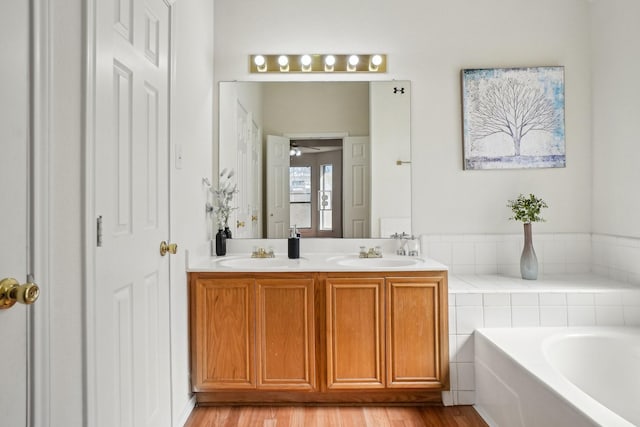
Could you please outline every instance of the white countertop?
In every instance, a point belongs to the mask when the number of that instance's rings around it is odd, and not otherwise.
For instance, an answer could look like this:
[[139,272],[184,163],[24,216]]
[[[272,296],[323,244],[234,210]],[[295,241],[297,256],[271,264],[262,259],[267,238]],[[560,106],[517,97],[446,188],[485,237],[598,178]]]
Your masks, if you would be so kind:
[[275,258],[251,258],[250,253],[235,253],[217,257],[204,257],[188,262],[187,272],[326,272],[384,272],[417,271],[444,271],[449,270],[446,266],[432,259],[421,257],[400,256],[392,254],[383,254],[383,258],[359,258],[358,254],[348,253],[305,253],[298,259],[289,259],[286,253],[275,252]]

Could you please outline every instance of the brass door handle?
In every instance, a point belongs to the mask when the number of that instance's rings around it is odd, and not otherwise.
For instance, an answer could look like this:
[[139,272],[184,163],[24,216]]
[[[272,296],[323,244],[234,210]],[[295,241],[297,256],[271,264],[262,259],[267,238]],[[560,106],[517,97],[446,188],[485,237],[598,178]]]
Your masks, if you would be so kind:
[[178,248],[177,244],[173,243],[167,243],[166,241],[162,241],[160,245],[160,252],[161,256],[164,256],[168,253],[172,254],[176,254]]
[[0,309],[6,309],[12,307],[17,302],[28,305],[33,304],[38,299],[39,293],[39,287],[34,283],[28,283],[21,285],[19,283],[16,279],[10,278],[4,278],[0,283]]
[[258,220],[258,216],[256,215],[252,215],[251,218],[252,222],[256,222]]
[[243,221],[241,221],[237,220],[237,228],[240,228],[245,226],[245,222]]

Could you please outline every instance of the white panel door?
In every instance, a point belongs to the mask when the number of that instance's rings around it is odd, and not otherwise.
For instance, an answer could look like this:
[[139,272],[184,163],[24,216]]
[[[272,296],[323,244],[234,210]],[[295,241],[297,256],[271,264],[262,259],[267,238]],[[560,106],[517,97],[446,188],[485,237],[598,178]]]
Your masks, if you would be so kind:
[[95,386],[90,401],[95,404],[93,413],[95,425],[109,427],[151,426],[156,427],[169,426],[171,422],[169,275],[169,259],[159,254],[160,242],[169,238],[168,117],[169,69],[169,8],[163,0],[96,0],[95,5],[96,20],[95,71],[95,213],[102,221],[102,243],[95,248],[95,282],[87,285],[93,286],[95,331],[90,331],[95,353]]
[[266,164],[266,180],[267,192],[266,201],[267,223],[267,238],[284,238],[288,237],[289,221],[290,216],[289,203],[289,148],[290,139],[281,136],[267,135]]
[[249,234],[250,230],[247,226],[250,222],[250,202],[251,198],[250,189],[251,176],[252,172],[250,163],[251,155],[250,151],[252,142],[250,132],[250,126],[252,114],[238,101],[236,118],[237,122],[237,135],[236,139],[237,143],[236,180],[239,190],[234,199],[236,210],[233,212],[230,227],[234,232],[233,237],[242,238],[247,238],[251,237]]
[[[5,2],[0,17],[0,53],[3,62],[0,83],[0,158],[2,162],[2,177],[0,181],[0,200],[2,204],[0,211],[0,279],[11,277],[24,282],[27,273],[28,227],[28,139],[29,111],[28,107],[29,41],[28,1]],[[0,311],[0,359],[2,363],[2,379],[0,383],[0,426],[22,427],[27,425],[27,363],[27,337],[28,311],[32,309],[19,303],[10,308]]]
[[255,122],[252,122],[251,168],[251,197],[250,211],[251,216],[250,232],[250,238],[262,238],[262,190],[262,136],[260,128]]
[[343,217],[343,238],[370,238],[370,153],[368,137],[344,137],[343,142],[343,198],[344,202]]

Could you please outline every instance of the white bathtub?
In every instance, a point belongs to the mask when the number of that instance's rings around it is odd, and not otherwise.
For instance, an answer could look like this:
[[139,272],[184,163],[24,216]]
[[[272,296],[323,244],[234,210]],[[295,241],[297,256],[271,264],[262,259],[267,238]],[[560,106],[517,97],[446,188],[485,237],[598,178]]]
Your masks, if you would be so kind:
[[592,327],[588,328],[534,328],[480,329],[475,332],[476,407],[490,425],[503,427],[522,426],[640,426],[640,328],[624,328]]

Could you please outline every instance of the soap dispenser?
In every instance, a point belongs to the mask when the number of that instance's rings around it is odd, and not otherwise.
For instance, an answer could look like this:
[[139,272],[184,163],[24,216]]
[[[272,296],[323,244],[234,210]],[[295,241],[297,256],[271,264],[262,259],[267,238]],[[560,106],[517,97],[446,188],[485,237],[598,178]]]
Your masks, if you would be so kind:
[[290,229],[290,235],[288,239],[288,258],[293,259],[298,259],[300,255],[300,235],[297,231],[296,224]]

